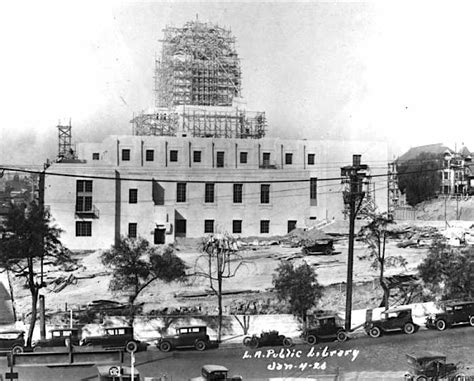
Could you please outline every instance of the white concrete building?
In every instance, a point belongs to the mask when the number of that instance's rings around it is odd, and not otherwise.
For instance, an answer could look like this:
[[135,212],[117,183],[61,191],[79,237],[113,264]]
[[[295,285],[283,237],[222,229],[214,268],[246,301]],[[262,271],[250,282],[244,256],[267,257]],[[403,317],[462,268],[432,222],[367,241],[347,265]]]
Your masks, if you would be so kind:
[[[284,140],[271,138],[249,139],[149,136],[109,136],[102,143],[83,143],[77,145],[77,160],[54,163],[47,169],[45,179],[45,204],[49,209],[56,224],[63,229],[62,242],[71,249],[87,249],[108,248],[121,236],[141,236],[156,244],[169,243],[179,236],[199,237],[212,232],[224,231],[240,236],[268,236],[285,234],[294,227],[308,226],[322,220],[343,219],[343,199],[341,191],[340,167],[352,164],[352,154],[362,154],[362,164],[387,162],[387,144],[376,142]],[[373,195],[380,210],[387,210],[387,187],[382,185],[386,178],[379,177]],[[386,173],[385,165],[373,166],[372,174]]]

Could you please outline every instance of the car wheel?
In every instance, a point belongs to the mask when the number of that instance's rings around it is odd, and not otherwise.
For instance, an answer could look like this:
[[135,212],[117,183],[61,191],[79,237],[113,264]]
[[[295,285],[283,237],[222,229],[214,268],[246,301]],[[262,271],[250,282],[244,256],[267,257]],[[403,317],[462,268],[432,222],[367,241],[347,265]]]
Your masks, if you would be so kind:
[[469,324],[473,327],[474,327],[474,316],[471,316],[469,320]]
[[373,338],[377,338],[381,335],[381,331],[379,327],[375,326],[369,330],[369,336]]
[[415,380],[418,381],[428,381],[428,378],[426,376],[422,375],[418,376],[417,376]]
[[37,352],[41,351],[42,347],[37,345],[34,347],[33,348],[33,352]]
[[243,341],[243,345],[245,346],[249,346],[250,343],[252,339],[250,336],[246,336]]
[[201,340],[197,340],[194,345],[196,350],[200,351],[204,351],[206,348],[206,344],[205,342]]
[[441,319],[439,320],[437,320],[435,324],[437,329],[437,330],[442,331],[446,329],[446,325],[447,326],[445,321]]
[[407,334],[413,334],[415,331],[415,325],[412,323],[406,323],[403,328],[403,331]]
[[254,337],[250,340],[250,341],[248,345],[253,349],[258,348],[259,344],[259,342],[258,338]]
[[132,353],[136,352],[138,348],[138,346],[136,342],[134,341],[129,341],[128,343],[127,341],[125,348],[127,352]]
[[283,346],[286,347],[291,347],[293,344],[292,339],[287,337],[286,336],[283,340]]
[[330,248],[326,248],[324,251],[324,255],[332,255],[332,251],[333,252]]
[[165,341],[161,343],[160,342],[159,349],[163,352],[169,352],[171,349],[171,344],[169,342]]
[[317,337],[313,335],[309,335],[308,337],[307,335],[306,342],[311,345],[315,345],[317,342]]
[[23,353],[24,350],[22,346],[17,345],[12,348],[12,353],[14,354],[18,354]]
[[468,380],[467,376],[463,373],[459,373],[454,376],[453,381],[466,381]]
[[336,337],[338,341],[342,342],[346,341],[348,337],[346,332],[342,330],[341,330],[337,332],[337,336]]

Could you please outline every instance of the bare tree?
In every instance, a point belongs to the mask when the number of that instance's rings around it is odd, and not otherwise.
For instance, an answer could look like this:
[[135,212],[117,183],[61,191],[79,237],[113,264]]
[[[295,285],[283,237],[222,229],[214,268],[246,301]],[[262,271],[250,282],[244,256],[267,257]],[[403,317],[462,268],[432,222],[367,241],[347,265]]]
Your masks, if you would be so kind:
[[361,228],[360,233],[369,250],[368,254],[360,256],[359,258],[368,260],[372,262],[371,267],[379,271],[379,283],[383,290],[384,295],[381,307],[389,308],[390,289],[386,281],[384,274],[386,267],[401,266],[406,267],[407,261],[401,256],[386,256],[386,245],[388,236],[390,229],[390,227],[396,223],[385,213],[376,213],[365,214],[369,221],[369,223]]
[[210,288],[217,297],[218,303],[218,340],[221,341],[222,327],[222,316],[223,312],[222,303],[223,280],[235,277],[237,272],[246,262],[238,252],[237,242],[230,234],[213,234],[203,239],[200,245],[200,249],[203,254],[198,257],[195,266],[195,275],[208,279]]

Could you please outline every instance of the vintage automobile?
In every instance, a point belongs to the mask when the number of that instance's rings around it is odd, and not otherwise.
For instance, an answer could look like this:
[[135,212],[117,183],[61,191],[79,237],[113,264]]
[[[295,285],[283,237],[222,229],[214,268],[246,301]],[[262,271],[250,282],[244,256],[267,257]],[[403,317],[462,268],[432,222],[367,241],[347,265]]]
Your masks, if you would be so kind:
[[319,254],[327,255],[331,255],[335,253],[334,245],[334,241],[331,239],[319,239],[314,241],[314,240],[303,243],[302,252],[304,255]]
[[313,345],[321,341],[328,340],[332,340],[336,339],[341,342],[346,341],[348,337],[346,332],[342,325],[338,316],[336,315],[328,315],[326,316],[322,316],[315,318],[315,324],[311,327],[305,329],[302,334],[303,339],[309,344]]
[[134,352],[142,348],[144,343],[142,343],[134,338],[134,334],[133,327],[110,327],[105,329],[105,334],[98,336],[91,336],[83,338],[80,342],[80,346],[87,346],[98,345],[107,348],[125,348],[129,352]]
[[406,354],[410,369],[405,375],[403,380],[408,381],[420,381],[437,380],[460,381],[466,380],[465,373],[461,372],[462,364],[460,363],[456,364],[446,363],[446,357],[444,354],[430,351],[426,351],[413,354]]
[[81,337],[81,331],[76,328],[58,328],[51,330],[51,337],[47,339],[42,339],[35,342],[33,346],[33,350],[37,351],[42,348],[51,347],[67,347],[69,344],[74,345],[79,345]]
[[389,309],[381,313],[381,318],[378,320],[372,320],[365,323],[364,329],[368,335],[374,338],[379,337],[382,333],[396,331],[402,331],[407,334],[412,334],[418,331],[419,326],[412,321],[412,310],[408,307],[398,307],[396,308]]
[[243,344],[251,348],[256,348],[266,346],[280,346],[291,347],[293,344],[292,339],[279,334],[279,332],[275,330],[270,331],[261,333],[260,336],[255,335],[244,337]]
[[0,332],[0,352],[8,352],[10,351],[15,354],[23,353],[25,348],[25,337],[24,339],[25,332],[20,330],[9,330]]
[[191,378],[190,381],[241,381],[244,379],[238,375],[230,377],[228,375],[228,370],[226,367],[219,365],[213,365],[210,364],[202,366],[201,375],[202,376]]
[[176,334],[162,337],[157,341],[156,345],[161,351],[166,352],[176,348],[194,348],[199,351],[203,351],[208,348],[217,346],[217,343],[210,340],[206,326],[184,326],[176,328]]
[[465,324],[469,323],[474,328],[474,301],[468,301],[466,302],[461,302],[453,303],[455,302],[446,303],[443,307],[443,311],[439,313],[433,314],[427,317],[426,322],[426,328],[435,328],[442,331],[449,327],[459,324]]

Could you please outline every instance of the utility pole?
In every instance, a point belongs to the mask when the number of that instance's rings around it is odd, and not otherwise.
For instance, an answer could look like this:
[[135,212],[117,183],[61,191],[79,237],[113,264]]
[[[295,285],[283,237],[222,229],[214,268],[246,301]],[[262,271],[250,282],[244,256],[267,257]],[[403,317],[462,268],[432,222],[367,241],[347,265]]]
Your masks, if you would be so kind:
[[349,244],[348,249],[347,272],[346,295],[345,328],[348,333],[351,329],[352,294],[353,282],[353,267],[354,245],[354,236],[355,220],[365,194],[362,189],[362,182],[363,178],[367,177],[368,165],[361,164],[361,155],[354,154],[353,157],[353,161],[352,166],[346,166],[341,168],[341,174],[343,184],[349,184],[349,189],[343,192],[344,202],[349,208]]

